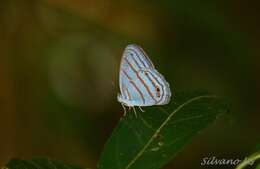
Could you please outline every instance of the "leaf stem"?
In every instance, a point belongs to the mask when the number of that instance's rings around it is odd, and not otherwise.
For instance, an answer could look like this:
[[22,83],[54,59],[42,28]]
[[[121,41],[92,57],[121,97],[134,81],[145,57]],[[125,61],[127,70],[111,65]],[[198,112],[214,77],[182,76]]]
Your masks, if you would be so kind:
[[235,169],[242,169],[251,164],[252,161],[257,161],[255,160],[260,159],[260,151],[257,152],[251,155],[240,163],[240,165],[239,163]]

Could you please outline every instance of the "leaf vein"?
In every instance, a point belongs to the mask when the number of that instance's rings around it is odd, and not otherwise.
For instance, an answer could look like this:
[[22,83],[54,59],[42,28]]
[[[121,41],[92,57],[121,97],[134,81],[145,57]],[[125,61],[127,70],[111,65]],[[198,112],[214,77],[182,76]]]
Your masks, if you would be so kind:
[[129,169],[142,155],[146,150],[152,142],[160,132],[162,129],[168,122],[172,117],[175,114],[185,106],[189,104],[194,101],[205,98],[213,98],[217,96],[207,95],[201,95],[203,96],[198,96],[191,99],[185,102],[179,106],[171,113],[169,115],[159,127],[154,133],[148,141],[144,146],[137,154],[127,165],[125,168],[125,169]]
[[183,122],[183,121],[196,119],[204,117],[207,117],[202,115],[196,115],[198,116],[189,117],[181,119],[171,122],[168,123],[167,126],[176,124],[177,123]]

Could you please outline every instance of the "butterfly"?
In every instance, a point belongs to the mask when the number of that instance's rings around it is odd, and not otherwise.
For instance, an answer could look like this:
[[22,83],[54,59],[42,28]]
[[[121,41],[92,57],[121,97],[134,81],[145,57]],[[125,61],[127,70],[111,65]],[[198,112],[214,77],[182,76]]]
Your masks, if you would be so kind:
[[[165,105],[169,103],[171,96],[171,92],[169,84],[165,79],[162,74],[159,73],[155,68],[152,62],[142,48],[134,44],[130,44],[124,50],[120,65],[119,78],[119,82],[120,92],[117,98],[122,105],[124,109],[124,116],[126,113],[125,106],[131,107],[138,106],[142,111],[141,106]],[[135,108],[134,110],[135,114],[136,114]]]

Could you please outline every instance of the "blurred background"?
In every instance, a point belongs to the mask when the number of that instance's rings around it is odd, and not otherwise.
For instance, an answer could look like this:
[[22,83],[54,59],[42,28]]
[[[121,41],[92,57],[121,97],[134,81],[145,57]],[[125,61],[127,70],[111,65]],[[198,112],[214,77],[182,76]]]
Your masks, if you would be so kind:
[[[259,109],[260,83],[259,72],[260,66],[259,49],[260,31],[260,13],[258,1],[230,0],[231,1],[218,0],[209,1],[177,0],[150,1],[140,0],[1,0],[0,5],[0,114],[0,166],[4,165],[10,158],[20,158],[27,159],[47,156],[51,158],[88,167],[95,168],[104,144],[123,113],[121,106],[116,99],[118,91],[118,70],[122,52],[126,45],[130,43],[136,43],[143,47],[151,58],[159,71],[165,76],[174,92],[201,89],[206,89],[217,95],[224,96],[228,98],[232,106],[230,113],[218,120],[194,139],[165,169],[176,168],[217,168],[221,166],[200,166],[203,157],[213,157],[229,159],[242,159],[249,154],[260,141]],[[226,166],[227,169],[235,166]]]

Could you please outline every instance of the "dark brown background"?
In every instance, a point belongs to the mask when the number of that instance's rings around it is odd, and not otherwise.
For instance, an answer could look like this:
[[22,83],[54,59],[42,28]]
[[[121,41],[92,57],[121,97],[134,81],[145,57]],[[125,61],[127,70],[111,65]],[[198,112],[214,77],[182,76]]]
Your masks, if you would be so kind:
[[[255,1],[232,0],[228,1],[220,0],[206,1],[178,0],[152,1],[136,0],[130,1],[104,0],[3,0],[0,3],[0,108],[0,166],[4,165],[10,158],[16,157],[26,159],[44,156],[88,167],[94,168],[97,162],[105,142],[122,114],[122,109],[116,100],[118,88],[117,77],[120,58],[124,47],[129,43],[136,43],[142,46],[151,57],[159,71],[163,73],[171,85],[173,91],[205,89],[228,98],[232,106],[230,113],[205,130],[198,136],[166,168],[206,168],[200,165],[204,156],[215,156],[219,158],[233,159],[238,158],[242,159],[251,152],[260,141],[259,132],[259,100],[260,92],[259,69],[260,65],[259,30],[259,4]],[[231,166],[226,168],[235,168]]]

